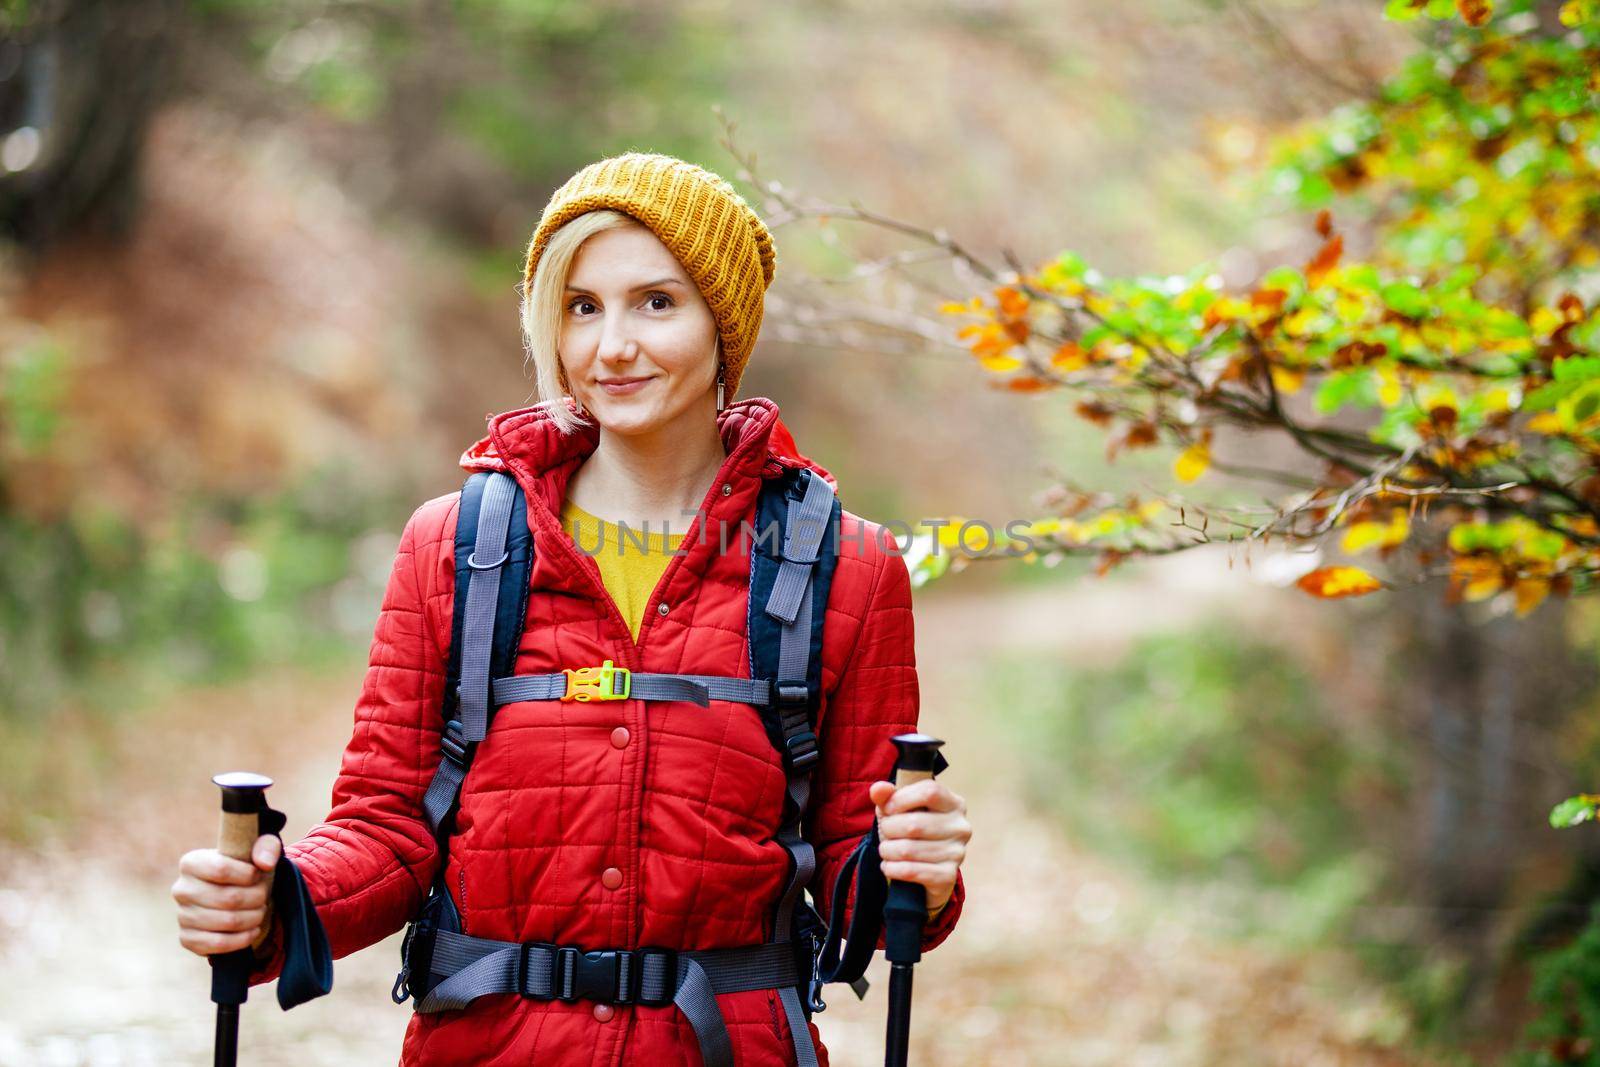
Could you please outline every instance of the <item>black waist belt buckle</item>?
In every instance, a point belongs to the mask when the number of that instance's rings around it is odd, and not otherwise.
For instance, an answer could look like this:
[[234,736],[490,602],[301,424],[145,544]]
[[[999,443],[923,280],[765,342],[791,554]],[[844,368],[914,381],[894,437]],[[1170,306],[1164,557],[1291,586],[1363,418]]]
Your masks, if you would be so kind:
[[[543,942],[532,942],[521,945],[518,986],[523,995],[539,999],[556,999],[569,1003],[586,1000],[616,1005],[637,1004],[660,1006],[672,1003],[676,988],[677,954],[671,950],[658,949],[585,951],[575,946],[561,946]],[[551,996],[543,997],[530,988],[530,955],[541,948],[552,955]],[[661,992],[655,997],[642,995],[646,956],[653,960],[665,957],[661,971]]]

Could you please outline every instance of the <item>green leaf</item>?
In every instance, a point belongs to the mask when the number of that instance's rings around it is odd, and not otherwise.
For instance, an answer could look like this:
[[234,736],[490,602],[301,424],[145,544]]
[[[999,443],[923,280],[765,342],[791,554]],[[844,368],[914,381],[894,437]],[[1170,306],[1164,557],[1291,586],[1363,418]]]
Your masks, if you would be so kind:
[[1427,295],[1415,285],[1402,282],[1392,282],[1382,286],[1381,295],[1386,305],[1399,314],[1415,319],[1424,318],[1428,311]]
[[1600,795],[1581,794],[1562,801],[1552,809],[1549,818],[1551,826],[1557,828],[1567,828],[1595,819],[1597,807],[1600,803]]
[[1572,394],[1561,401],[1558,406],[1567,425],[1578,428],[1600,412],[1600,382],[1590,382],[1577,386]]
[[1577,388],[1578,382],[1550,382],[1536,389],[1527,395],[1519,409],[1525,412],[1535,412],[1549,409],[1556,406]]
[[1557,358],[1554,363],[1552,372],[1553,380],[1557,382],[1579,382],[1600,379],[1600,357],[1590,356],[1567,356]]
[[1329,416],[1347,405],[1369,406],[1375,402],[1370,386],[1371,372],[1366,368],[1356,368],[1332,373],[1324,378],[1315,395],[1314,404],[1319,413]]

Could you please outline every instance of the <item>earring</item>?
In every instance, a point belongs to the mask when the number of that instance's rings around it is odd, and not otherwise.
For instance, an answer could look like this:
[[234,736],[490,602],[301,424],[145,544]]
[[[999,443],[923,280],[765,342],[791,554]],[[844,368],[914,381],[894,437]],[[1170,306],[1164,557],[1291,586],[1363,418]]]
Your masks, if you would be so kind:
[[722,366],[719,364],[717,383],[717,392],[716,409],[718,413],[723,411],[725,404],[725,395],[724,374]]

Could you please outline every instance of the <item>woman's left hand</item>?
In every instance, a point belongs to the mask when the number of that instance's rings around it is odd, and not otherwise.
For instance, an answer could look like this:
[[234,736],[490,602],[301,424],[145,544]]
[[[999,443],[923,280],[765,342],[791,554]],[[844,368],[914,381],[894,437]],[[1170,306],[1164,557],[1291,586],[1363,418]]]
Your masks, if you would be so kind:
[[965,856],[972,829],[967,819],[965,800],[938,780],[930,777],[898,788],[890,781],[876,781],[869,786],[869,795],[876,808],[880,840],[879,849],[882,872],[886,878],[924,884],[930,916],[942,908],[954,892],[958,869]]

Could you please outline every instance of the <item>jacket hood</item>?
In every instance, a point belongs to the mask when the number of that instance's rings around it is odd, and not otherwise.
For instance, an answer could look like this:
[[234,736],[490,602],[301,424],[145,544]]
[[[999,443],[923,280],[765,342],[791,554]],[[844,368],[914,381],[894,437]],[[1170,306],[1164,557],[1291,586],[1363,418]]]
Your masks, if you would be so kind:
[[[567,397],[488,417],[488,433],[461,455],[460,466],[469,471],[503,470],[513,474],[527,486],[545,486],[553,490],[545,497],[553,512],[558,509],[567,478],[598,446],[600,427],[588,418],[573,433],[563,433],[549,417],[553,403],[572,405]],[[804,467],[816,472],[837,490],[837,480],[826,468],[800,453],[791,433],[781,420],[778,405],[767,397],[744,398],[727,405],[716,417],[727,457],[722,476],[780,477],[786,470]]]

